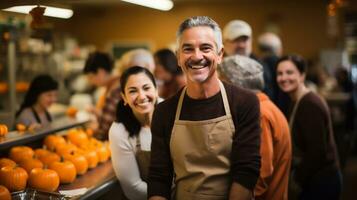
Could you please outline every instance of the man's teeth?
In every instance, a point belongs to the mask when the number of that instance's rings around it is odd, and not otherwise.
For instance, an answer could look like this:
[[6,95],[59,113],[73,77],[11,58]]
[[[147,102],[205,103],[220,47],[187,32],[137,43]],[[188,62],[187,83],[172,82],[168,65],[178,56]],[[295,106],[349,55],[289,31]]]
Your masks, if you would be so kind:
[[192,65],[191,68],[195,69],[199,69],[204,67],[204,65]]

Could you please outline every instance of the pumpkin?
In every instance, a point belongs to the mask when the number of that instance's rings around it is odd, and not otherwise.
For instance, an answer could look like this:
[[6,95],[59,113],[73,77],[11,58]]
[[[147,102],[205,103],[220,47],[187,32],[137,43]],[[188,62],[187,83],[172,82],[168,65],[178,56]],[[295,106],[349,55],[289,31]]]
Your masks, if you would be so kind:
[[30,187],[40,190],[45,191],[52,192],[56,191],[60,183],[60,179],[59,176],[56,171],[49,169],[38,168],[34,168],[30,173],[28,183]]
[[61,145],[66,144],[66,140],[61,136],[55,135],[50,135],[46,137],[44,141],[44,146],[49,150],[53,151],[56,147],[57,145]]
[[27,171],[28,174],[30,174],[31,170],[35,168],[43,168],[44,165],[43,164],[39,159],[33,158],[29,158],[31,159],[26,159],[19,162],[19,166],[23,168]]
[[0,124],[0,137],[3,137],[7,135],[8,133],[8,127],[4,124]]
[[55,153],[52,152],[45,149],[36,149],[35,152],[35,157],[39,159],[43,164],[47,166],[51,163],[56,161],[60,161],[60,156]]
[[6,158],[1,158],[0,161],[0,169],[3,167],[8,166],[15,167],[16,165],[16,164],[13,160]]
[[0,168],[0,185],[3,185],[11,191],[11,192],[23,190],[25,189],[28,177],[26,170],[20,167],[14,166],[16,167],[7,166]]
[[63,156],[64,160],[67,160],[73,163],[75,166],[77,174],[82,175],[86,173],[88,169],[88,163],[84,155],[83,155],[79,153],[71,152],[70,154],[66,154]]
[[93,169],[91,168],[95,168],[98,164],[98,156],[95,150],[89,149],[82,149],[78,150],[79,153],[83,155],[86,159],[88,163],[88,168]]
[[18,132],[22,132],[26,131],[26,126],[23,124],[20,123],[16,124],[16,129]]
[[82,130],[78,129],[72,129],[68,131],[67,137],[68,141],[69,141],[77,146],[84,145],[82,144],[86,145],[88,142],[88,137],[86,133]]
[[15,87],[17,92],[26,92],[29,88],[30,84],[29,82],[19,81],[18,83],[17,81]]
[[76,117],[76,115],[78,111],[78,109],[74,107],[68,107],[66,111],[66,113],[68,117],[72,117],[72,118]]
[[15,146],[17,147],[13,147],[10,149],[9,158],[11,159],[17,163],[21,161],[22,160],[32,158],[34,156],[34,152],[30,147],[26,146]]
[[63,183],[70,183],[74,181],[76,177],[76,169],[73,163],[69,161],[62,161],[58,162],[54,162],[49,165],[49,169],[56,171],[59,176],[61,185]]
[[8,189],[4,186],[0,185],[0,199],[3,200],[11,200],[11,195]]
[[76,150],[78,149],[74,144],[69,143],[62,145],[58,145],[55,150],[56,153],[61,156],[67,154],[69,154],[74,151],[78,151]]
[[94,130],[90,128],[86,128],[85,133],[86,133],[88,137],[92,137],[94,133]]
[[109,141],[105,141],[104,144],[104,146],[106,147],[108,154],[110,160],[111,155],[110,146],[110,145]]
[[97,152],[99,162],[102,163],[106,162],[109,158],[109,154],[108,150],[106,146],[101,146],[96,148],[96,154]]

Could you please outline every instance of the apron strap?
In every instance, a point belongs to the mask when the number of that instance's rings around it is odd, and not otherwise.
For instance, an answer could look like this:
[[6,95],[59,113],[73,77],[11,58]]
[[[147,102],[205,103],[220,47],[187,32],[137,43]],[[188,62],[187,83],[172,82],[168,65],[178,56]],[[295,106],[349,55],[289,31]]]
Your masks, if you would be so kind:
[[31,109],[35,118],[37,122],[37,123],[41,124],[41,120],[38,114],[32,106]]
[[179,99],[178,104],[176,111],[175,121],[178,120],[179,120],[179,119],[181,112],[182,105],[184,96],[186,92],[187,86],[185,86],[182,91]]
[[227,96],[226,91],[222,82],[219,79],[219,84],[221,92],[222,97],[225,110],[226,115],[231,116],[231,114],[230,110]]
[[[219,85],[221,93],[221,94],[223,101],[225,112],[227,116],[231,116],[231,114],[230,110],[227,96],[225,88],[222,82],[219,79]],[[175,120],[179,120],[179,119],[181,112],[182,105],[185,93],[186,93],[187,87],[188,86],[185,86],[182,91],[179,99],[178,104],[176,111]]]
[[141,151],[141,145],[140,134],[139,134],[135,137],[136,139],[136,145],[137,151]]

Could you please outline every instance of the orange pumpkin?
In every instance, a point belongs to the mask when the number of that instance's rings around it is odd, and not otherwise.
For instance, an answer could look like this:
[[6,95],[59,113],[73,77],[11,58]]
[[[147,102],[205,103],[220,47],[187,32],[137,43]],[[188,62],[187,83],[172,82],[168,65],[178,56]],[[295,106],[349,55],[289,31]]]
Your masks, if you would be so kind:
[[77,151],[78,148],[74,144],[68,143],[63,145],[58,145],[55,150],[56,153],[61,156],[66,154],[70,154],[72,152]]
[[102,163],[106,162],[109,158],[109,153],[107,148],[105,147],[107,146],[101,146],[96,148],[96,154],[97,152],[99,162]]
[[56,171],[59,176],[61,185],[63,183],[70,183],[74,181],[76,177],[76,169],[73,163],[69,161],[65,161],[61,162],[54,162],[49,165],[49,169]]
[[89,149],[83,150],[85,149],[80,149],[82,150],[78,150],[79,153],[83,155],[86,159],[88,163],[88,168],[93,169],[91,168],[95,168],[98,164],[98,156],[95,150]]
[[12,200],[11,195],[8,189],[4,186],[0,185],[0,199],[3,200],[11,200],[11,198]]
[[7,135],[8,133],[8,127],[4,124],[0,124],[0,137],[3,137]]
[[73,152],[70,154],[66,154],[63,156],[64,160],[67,160],[73,163],[75,166],[77,174],[81,175],[86,173],[88,169],[88,163],[86,159],[82,154]]
[[15,87],[17,92],[26,92],[28,89],[30,85],[30,84],[29,82],[19,81],[20,82],[16,82],[16,86]]
[[16,165],[16,164],[13,160],[6,158],[1,158],[0,161],[0,169],[3,167],[8,166],[15,167]]
[[0,184],[3,185],[8,188],[11,192],[23,190],[25,189],[28,177],[26,170],[20,167],[14,166],[16,167],[7,166],[0,168]]
[[59,185],[60,181],[59,175],[58,175],[56,171],[50,169],[36,168],[32,170],[29,176],[29,180],[28,182],[29,186],[36,189],[45,191],[52,192],[56,191]]
[[78,109],[74,107],[68,107],[66,113],[68,117],[70,117],[74,118],[76,115],[78,111]]
[[72,129],[68,131],[67,136],[68,141],[69,141],[77,146],[84,145],[82,144],[86,145],[88,142],[88,137],[86,133],[82,130],[78,129]]
[[87,128],[85,131],[88,137],[92,137],[94,133],[94,130],[90,128]]
[[60,161],[60,156],[55,153],[52,152],[45,149],[36,149],[35,152],[35,157],[39,159],[43,164],[48,166],[51,163],[56,161]]
[[23,168],[27,171],[28,174],[30,174],[31,170],[35,168],[43,168],[44,165],[43,164],[39,159],[33,158],[29,158],[31,159],[26,159],[19,162],[19,166]]
[[66,140],[61,136],[55,135],[50,135],[46,137],[44,141],[44,146],[49,150],[53,151],[56,147],[57,145],[61,145],[66,144]]
[[104,146],[106,147],[108,154],[110,160],[111,155],[110,146],[110,145],[109,141],[105,141],[104,144]]
[[9,155],[10,159],[11,159],[17,163],[21,161],[22,160],[32,158],[34,156],[34,152],[30,147],[26,146],[15,146],[17,147],[13,147],[10,149],[10,153]]
[[35,156],[36,158],[40,159],[40,158],[45,156],[49,153],[51,152],[45,149],[39,148],[34,150]]
[[26,126],[24,124],[18,123],[17,125],[16,123],[16,128],[18,132],[22,132],[26,131]]

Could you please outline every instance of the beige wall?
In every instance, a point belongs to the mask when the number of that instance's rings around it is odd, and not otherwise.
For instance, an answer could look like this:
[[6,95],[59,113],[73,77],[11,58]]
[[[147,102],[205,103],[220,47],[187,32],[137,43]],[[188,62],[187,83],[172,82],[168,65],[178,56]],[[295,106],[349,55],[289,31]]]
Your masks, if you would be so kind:
[[175,41],[175,33],[178,26],[185,18],[195,15],[208,15],[218,22],[222,28],[230,19],[242,19],[250,23],[253,28],[254,40],[263,31],[269,23],[274,23],[279,29],[279,34],[281,35],[286,53],[298,53],[308,58],[316,58],[320,50],[326,48],[334,48],[336,41],[328,38],[326,32],[326,5],[323,1],[299,3],[283,3],[270,3],[263,1],[259,4],[254,4],[248,2],[244,3],[229,3],[219,4],[215,3],[205,4],[177,4],[170,12],[163,12],[137,6],[117,6],[110,8],[96,8],[94,11],[88,8],[79,10],[75,10],[75,14],[73,18],[69,20],[56,20],[55,26],[57,30],[69,32],[74,36],[77,37],[82,44],[94,44],[102,49],[112,41],[146,41],[153,44],[152,50],[164,47]]

